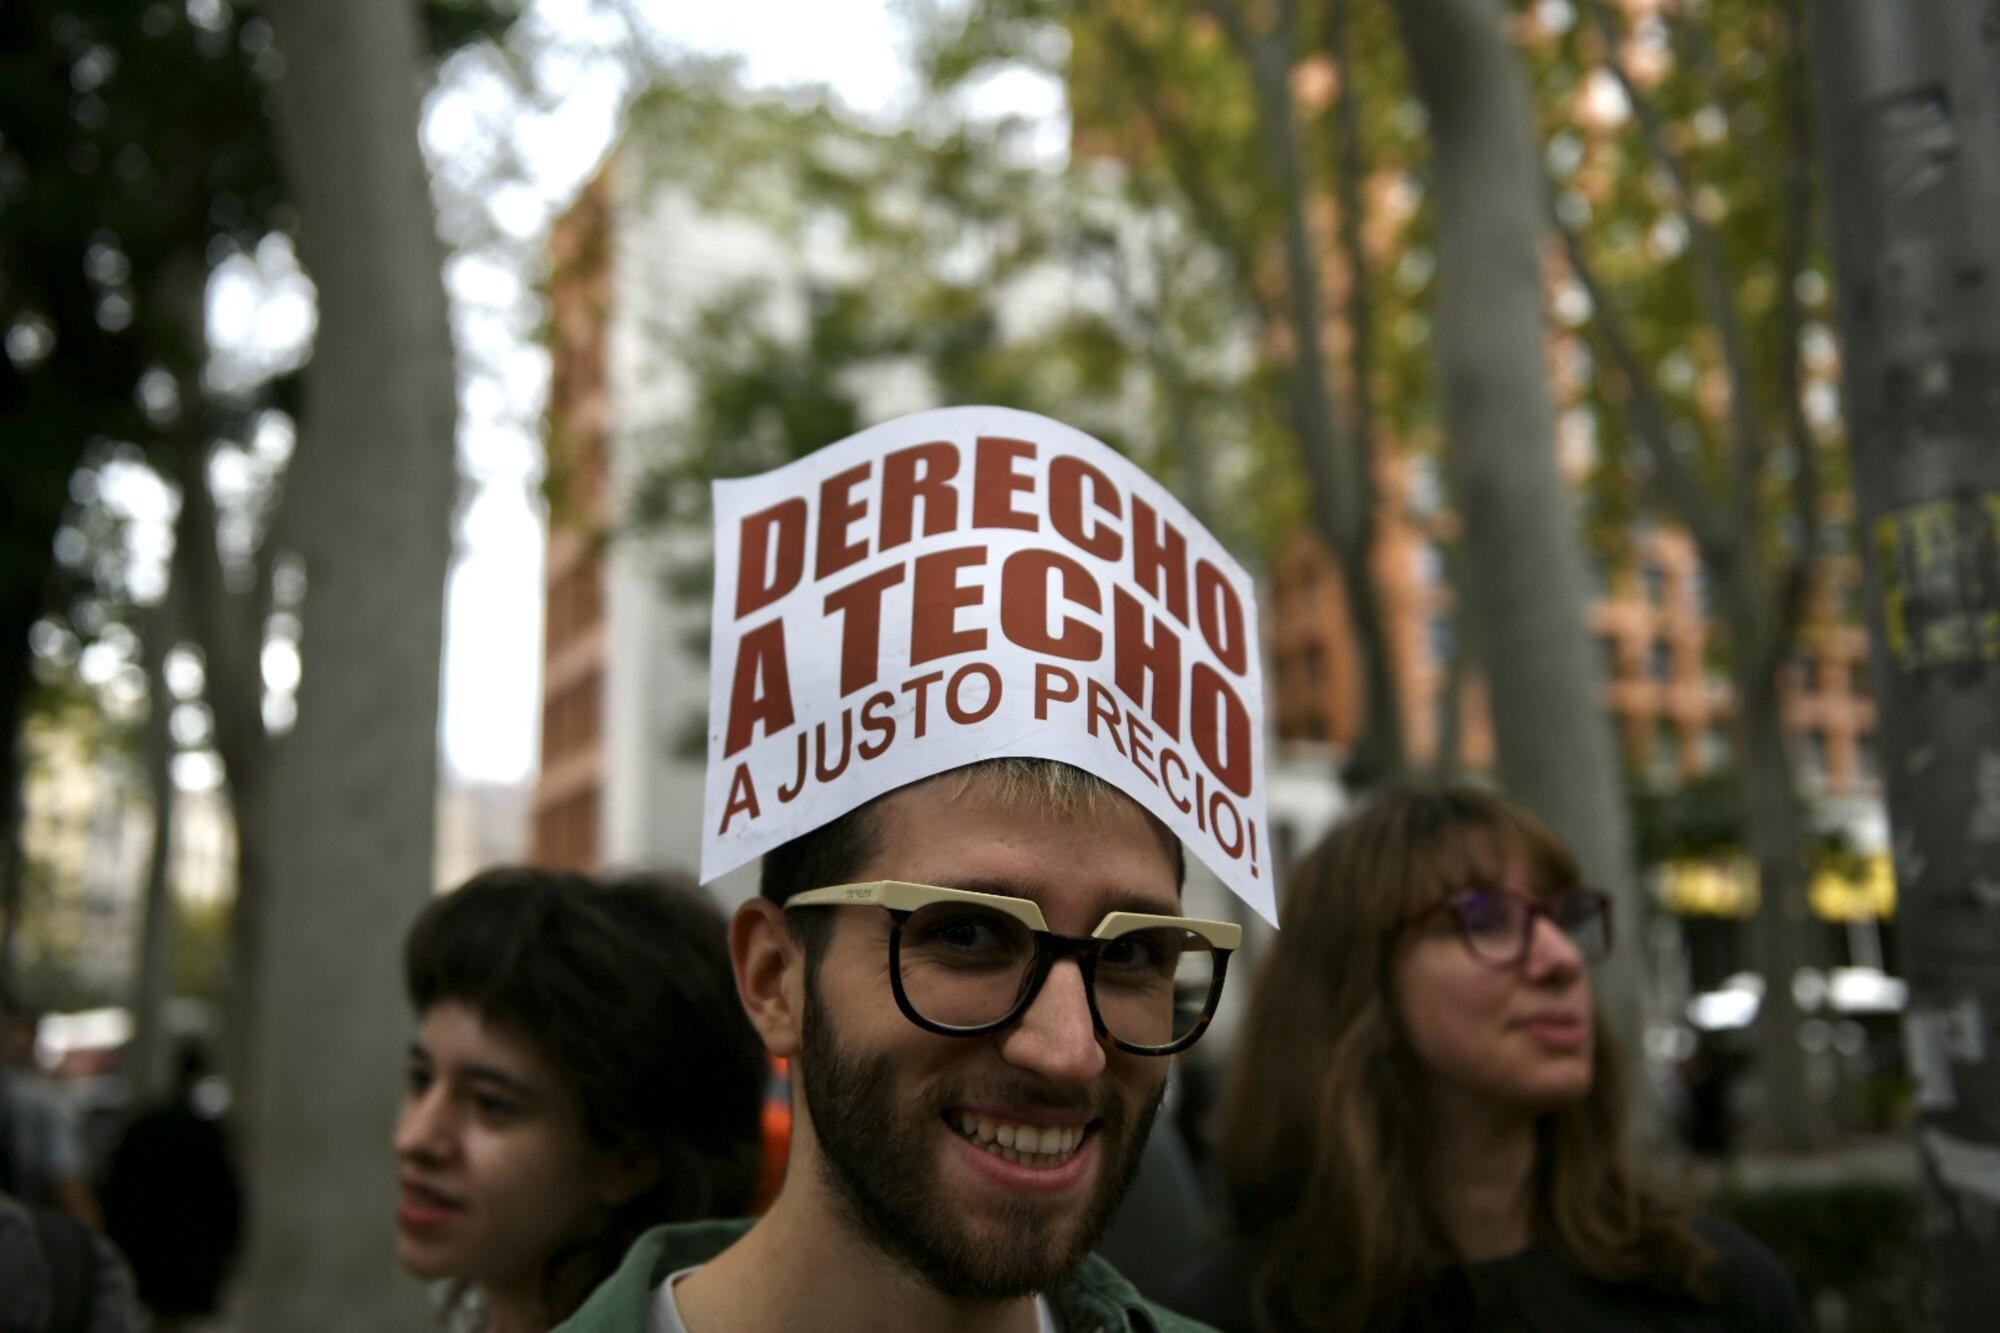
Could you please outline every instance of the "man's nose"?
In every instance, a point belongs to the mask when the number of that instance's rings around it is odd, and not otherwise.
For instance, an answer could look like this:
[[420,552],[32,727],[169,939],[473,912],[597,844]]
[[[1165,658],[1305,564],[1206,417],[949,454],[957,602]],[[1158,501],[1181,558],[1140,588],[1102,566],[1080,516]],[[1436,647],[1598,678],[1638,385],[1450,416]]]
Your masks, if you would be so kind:
[[1106,1067],[1106,1052],[1096,1033],[1080,965],[1073,958],[1056,961],[1037,996],[1019,1020],[1008,1029],[1001,1043],[1001,1055],[1010,1063],[1058,1083],[1082,1085],[1097,1077]]

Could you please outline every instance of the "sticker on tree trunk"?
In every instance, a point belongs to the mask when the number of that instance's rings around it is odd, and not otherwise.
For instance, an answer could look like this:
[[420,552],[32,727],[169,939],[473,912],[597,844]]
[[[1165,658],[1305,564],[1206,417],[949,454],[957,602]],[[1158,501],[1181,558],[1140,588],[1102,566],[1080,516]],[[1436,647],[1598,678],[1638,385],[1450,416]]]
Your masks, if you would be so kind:
[[1246,903],[1275,924],[1264,784],[1262,684],[1253,583],[1243,569],[1170,493],[1113,450],[1073,428],[1030,413],[984,406],[927,412],[874,427],[765,475],[713,483],[716,554],[702,878],[708,881],[884,792],[983,759],[1025,755],[1068,762],[1112,783],[1158,817]]
[[1905,671],[1982,667],[1988,669],[2000,662],[2000,491],[1912,504],[1880,515],[1873,523],[1875,554],[1881,574],[1884,643],[1891,663]]

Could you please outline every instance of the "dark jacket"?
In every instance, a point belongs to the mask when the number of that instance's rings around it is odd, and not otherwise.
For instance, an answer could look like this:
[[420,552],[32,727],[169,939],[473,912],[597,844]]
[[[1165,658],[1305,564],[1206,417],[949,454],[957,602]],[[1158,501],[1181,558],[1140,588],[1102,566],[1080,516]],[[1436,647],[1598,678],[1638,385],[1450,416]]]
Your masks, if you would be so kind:
[[[754,1225],[750,1220],[700,1222],[657,1227],[641,1235],[621,1265],[555,1333],[646,1333],[653,1290],[673,1272],[708,1262],[742,1236]],[[1206,1327],[1146,1301],[1109,1263],[1092,1254],[1066,1285],[1047,1294],[1066,1333],[1213,1333]]]
[[[1536,1333],[1557,1329],[1617,1329],[1624,1333],[1806,1333],[1807,1326],[1792,1279],[1767,1249],[1732,1224],[1702,1217],[1696,1228],[1717,1252],[1711,1275],[1717,1299],[1706,1302],[1657,1290],[1640,1282],[1609,1282],[1582,1273],[1541,1243],[1515,1256],[1448,1269],[1393,1327],[1395,1333]],[[1282,1311],[1282,1305],[1258,1287],[1259,1252],[1238,1238],[1217,1247],[1167,1294],[1172,1304],[1228,1333],[1295,1333],[1308,1325]]]
[[236,1257],[242,1226],[242,1192],[232,1149],[225,1127],[183,1098],[160,1105],[133,1122],[111,1157],[103,1197],[107,1232],[129,1257],[142,1299],[157,1315],[211,1315],[218,1307],[221,1286]]
[[131,1279],[111,1245],[80,1222],[64,1214],[30,1208],[0,1193],[0,1333],[135,1333],[141,1326]]

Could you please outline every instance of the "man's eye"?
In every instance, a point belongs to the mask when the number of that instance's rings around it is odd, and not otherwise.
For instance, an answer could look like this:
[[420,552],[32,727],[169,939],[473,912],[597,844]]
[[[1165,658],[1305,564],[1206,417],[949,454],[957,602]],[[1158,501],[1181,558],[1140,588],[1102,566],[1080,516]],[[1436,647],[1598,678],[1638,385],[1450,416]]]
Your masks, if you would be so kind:
[[1100,965],[1128,969],[1162,970],[1166,965],[1167,953],[1160,941],[1143,932],[1119,937],[1108,942],[1100,955]]
[[990,913],[977,911],[926,914],[914,919],[906,933],[906,945],[912,949],[936,953],[978,955],[1014,952],[1021,946],[1022,931],[1009,928],[1011,923]]
[[962,919],[942,924],[931,936],[931,940],[963,948],[976,948],[992,944],[996,934],[986,922],[969,919]]
[[420,1066],[413,1065],[408,1068],[406,1075],[406,1089],[411,1096],[419,1096],[431,1086],[432,1076],[430,1069]]

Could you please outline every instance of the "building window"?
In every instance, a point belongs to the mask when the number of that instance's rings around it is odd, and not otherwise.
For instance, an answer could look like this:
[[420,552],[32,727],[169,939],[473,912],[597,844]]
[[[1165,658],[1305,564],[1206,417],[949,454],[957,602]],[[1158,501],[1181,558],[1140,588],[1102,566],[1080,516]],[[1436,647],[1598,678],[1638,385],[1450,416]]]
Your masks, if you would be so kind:
[[1801,738],[1802,742],[1804,778],[1815,783],[1822,783],[1826,780],[1829,769],[1829,748],[1827,736],[1823,730],[1815,727],[1806,730]]
[[1444,559],[1440,548],[1435,542],[1423,541],[1415,547],[1412,558],[1412,574],[1420,587],[1441,587],[1445,581]]
[[1680,756],[1678,730],[1672,719],[1663,718],[1655,725],[1647,765],[1652,777],[1658,782],[1670,782],[1678,775]]
[[1603,601],[1609,596],[1609,583],[1606,562],[1601,555],[1593,553],[1587,557],[1585,568],[1586,585],[1588,596],[1594,601]]
[[1598,638],[1602,674],[1606,680],[1617,680],[1621,673],[1617,639],[1613,636],[1605,635]]
[[1693,597],[1697,613],[1704,619],[1711,617],[1713,612],[1711,586],[1704,565],[1697,561],[1692,567],[1691,578]]
[[1665,683],[1671,680],[1673,675],[1673,653],[1672,646],[1666,639],[1656,639],[1650,647],[1648,659],[1648,676],[1656,682]]
[[1702,734],[1700,760],[1703,770],[1711,773],[1722,772],[1730,766],[1732,751],[1732,738],[1727,724],[1720,721],[1712,721],[1705,727]]
[[1667,581],[1665,573],[1655,561],[1649,559],[1642,562],[1640,566],[1640,575],[1645,599],[1649,605],[1657,607],[1664,606],[1667,600]]
[[1435,664],[1446,664],[1453,660],[1456,653],[1455,633],[1449,617],[1442,613],[1434,613],[1428,620],[1428,642],[1431,659]]
[[1423,455],[1410,459],[1408,474],[1408,494],[1411,507],[1419,516],[1429,516],[1441,508],[1443,497],[1438,460],[1435,456]]
[[1854,750],[1856,777],[1859,782],[1867,784],[1880,782],[1880,765],[1876,736],[1871,732],[1857,733],[1854,739]]
[[1850,624],[1857,623],[1861,618],[1858,587],[1854,579],[1848,576],[1835,575],[1832,580],[1830,599],[1835,617],[1842,623]]

